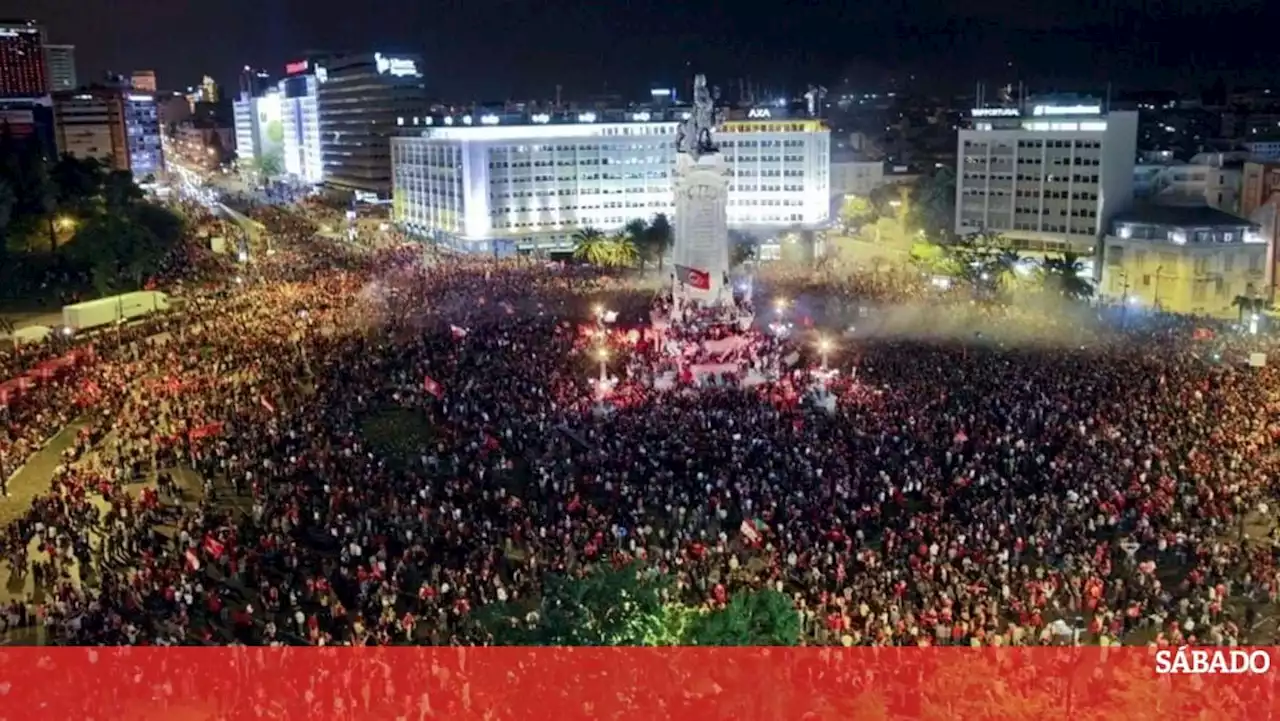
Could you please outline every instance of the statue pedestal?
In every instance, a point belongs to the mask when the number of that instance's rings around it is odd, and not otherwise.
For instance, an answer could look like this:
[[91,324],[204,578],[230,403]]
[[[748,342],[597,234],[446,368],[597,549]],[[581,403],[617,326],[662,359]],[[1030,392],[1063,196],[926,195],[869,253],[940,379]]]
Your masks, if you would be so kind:
[[675,200],[673,258],[675,264],[706,273],[709,279],[709,288],[701,289],[685,286],[682,294],[703,304],[732,302],[732,289],[723,284],[729,268],[729,247],[727,217],[729,169],[717,152],[694,156],[688,153],[678,153],[674,181]]

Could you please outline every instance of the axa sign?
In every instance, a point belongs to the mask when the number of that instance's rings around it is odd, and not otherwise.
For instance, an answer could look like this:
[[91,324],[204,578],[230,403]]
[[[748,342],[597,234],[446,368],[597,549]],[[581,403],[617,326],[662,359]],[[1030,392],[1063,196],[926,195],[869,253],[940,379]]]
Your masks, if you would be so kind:
[[754,108],[749,110],[748,115],[748,119],[769,119],[772,117],[770,109],[766,108]]

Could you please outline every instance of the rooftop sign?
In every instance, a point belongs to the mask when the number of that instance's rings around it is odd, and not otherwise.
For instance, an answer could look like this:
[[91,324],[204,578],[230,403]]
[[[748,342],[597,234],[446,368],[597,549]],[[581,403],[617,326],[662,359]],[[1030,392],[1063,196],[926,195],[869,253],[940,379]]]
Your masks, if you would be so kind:
[[1102,110],[1101,106],[1097,105],[1050,106],[1044,105],[1038,105],[1033,108],[1033,116],[1039,116],[1095,115],[1101,114]]
[[971,110],[971,117],[1019,117],[1021,113],[1019,109],[1015,108],[975,108]]
[[749,110],[747,115],[748,119],[769,119],[773,116],[769,108],[753,108]]
[[375,53],[375,62],[379,74],[389,74],[396,77],[402,77],[415,76],[419,75],[415,60],[406,58],[392,58],[384,56],[380,53]]
[[303,60],[294,62],[286,64],[285,71],[287,75],[293,75],[303,73],[309,70],[310,65],[308,60]]

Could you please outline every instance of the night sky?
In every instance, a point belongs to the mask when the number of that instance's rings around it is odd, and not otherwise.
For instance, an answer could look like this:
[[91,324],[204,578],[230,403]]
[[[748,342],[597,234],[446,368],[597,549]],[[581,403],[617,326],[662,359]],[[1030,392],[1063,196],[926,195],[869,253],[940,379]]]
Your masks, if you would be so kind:
[[434,95],[452,100],[551,97],[556,83],[564,86],[565,97],[608,90],[635,97],[645,93],[651,82],[677,83],[694,68],[727,85],[745,75],[762,84],[798,90],[804,82],[835,83],[847,77],[855,88],[886,89],[890,77],[929,91],[962,91],[979,81],[1067,85],[1196,89],[1221,75],[1228,84],[1266,83],[1278,74],[1268,37],[1280,23],[1280,0],[935,0],[712,2],[705,0],[259,0],[5,0],[3,15],[36,18],[48,28],[50,42],[75,44],[82,83],[109,70],[155,69],[161,88],[175,89],[195,84],[206,73],[233,87],[236,71],[247,63],[277,73],[304,49],[416,51],[426,58],[422,69]]

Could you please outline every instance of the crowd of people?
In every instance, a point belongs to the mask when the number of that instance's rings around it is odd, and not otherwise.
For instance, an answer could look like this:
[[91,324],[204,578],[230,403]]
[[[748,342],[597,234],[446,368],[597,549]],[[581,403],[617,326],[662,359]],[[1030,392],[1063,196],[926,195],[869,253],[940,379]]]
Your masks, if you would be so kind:
[[[182,311],[91,339],[92,356],[8,401],[5,471],[74,418],[84,425],[44,493],[1,534],[0,576],[38,574],[37,595],[19,600],[0,624],[39,623],[49,643],[484,644],[491,638],[474,611],[494,602],[534,602],[545,576],[635,560],[673,575],[682,602],[711,609],[739,588],[775,588],[794,598],[808,643],[856,645],[1020,645],[1082,641],[1225,644],[1273,640],[1267,619],[1280,591],[1280,569],[1269,537],[1280,380],[1272,366],[1246,367],[1244,341],[1219,341],[1210,359],[1188,327],[1098,324],[1065,337],[1041,316],[924,295],[903,283],[782,276],[756,279],[758,324],[795,320],[788,339],[753,330],[774,365],[794,352],[796,360],[764,383],[658,387],[635,359],[658,348],[623,332],[589,335],[598,305],[617,313],[619,327],[648,325],[654,295],[585,269],[525,262],[431,256],[415,245],[360,251],[314,237],[314,223],[282,209],[254,210],[273,237],[272,250],[240,270],[194,263]],[[963,317],[965,333],[933,338],[868,330],[885,307],[909,297],[936,318]],[[390,412],[415,414],[427,429],[414,452],[398,458],[366,437],[370,421]],[[819,364],[816,335],[831,339],[828,407],[782,390]],[[601,359],[620,378],[612,411],[601,415],[595,380]],[[42,356],[34,351],[5,361],[10,377]],[[862,331],[840,340],[853,315]]]

